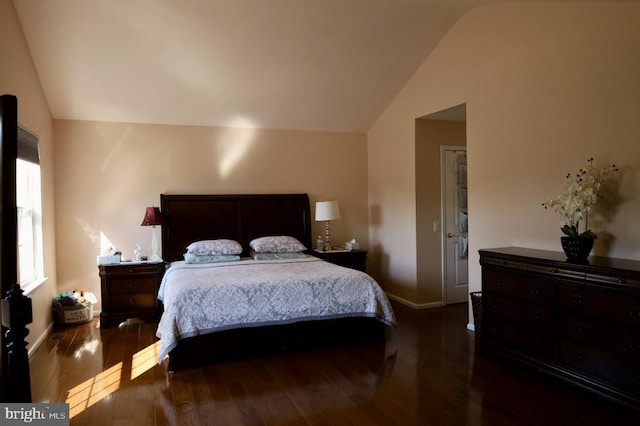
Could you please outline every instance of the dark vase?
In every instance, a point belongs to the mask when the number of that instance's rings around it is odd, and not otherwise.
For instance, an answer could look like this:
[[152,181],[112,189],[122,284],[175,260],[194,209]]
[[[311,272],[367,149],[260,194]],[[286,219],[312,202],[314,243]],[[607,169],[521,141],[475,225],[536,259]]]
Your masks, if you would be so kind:
[[562,236],[561,241],[562,247],[569,261],[585,261],[589,256],[595,240],[594,238],[580,237],[576,237]]

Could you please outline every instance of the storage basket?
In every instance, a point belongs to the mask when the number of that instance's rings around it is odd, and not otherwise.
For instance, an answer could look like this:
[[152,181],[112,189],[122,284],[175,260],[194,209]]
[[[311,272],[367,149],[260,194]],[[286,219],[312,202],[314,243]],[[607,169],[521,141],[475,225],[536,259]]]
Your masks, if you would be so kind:
[[62,325],[77,324],[89,322],[93,319],[93,304],[89,302],[84,303],[71,306],[66,306],[54,303],[53,308],[54,321],[58,324]]
[[482,327],[482,292],[471,292],[470,294],[471,300],[475,331],[475,338],[477,342],[481,339]]

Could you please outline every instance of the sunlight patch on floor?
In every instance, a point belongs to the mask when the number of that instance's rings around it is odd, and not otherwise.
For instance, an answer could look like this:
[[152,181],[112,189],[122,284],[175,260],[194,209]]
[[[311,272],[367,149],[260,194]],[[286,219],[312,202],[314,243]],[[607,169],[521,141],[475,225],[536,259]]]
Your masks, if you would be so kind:
[[[105,398],[111,397],[113,393],[120,389],[122,379],[127,372],[123,369],[123,362],[119,363],[76,386],[68,391],[68,395],[65,402],[69,404],[70,414],[70,418],[73,418],[101,400]],[[134,380],[153,368],[157,363],[159,351],[160,341],[154,343],[133,354],[131,362],[130,380]]]
[[92,378],[69,390],[67,398],[65,402],[69,405],[71,419],[104,398],[110,395],[114,392],[119,389],[122,370],[122,361],[112,367],[98,374]]
[[129,379],[133,380],[154,367],[157,363],[158,355],[159,353],[160,341],[158,341],[151,345],[150,345],[134,354],[132,358],[131,378]]

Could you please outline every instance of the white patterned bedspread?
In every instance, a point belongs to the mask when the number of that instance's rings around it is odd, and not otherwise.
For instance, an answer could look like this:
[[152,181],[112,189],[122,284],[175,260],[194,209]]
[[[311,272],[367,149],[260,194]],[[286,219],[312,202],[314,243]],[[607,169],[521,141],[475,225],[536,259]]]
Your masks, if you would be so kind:
[[388,325],[395,325],[395,318],[390,304],[383,291],[374,279],[365,273],[332,264],[312,256],[300,259],[260,261],[246,259],[236,262],[205,264],[187,264],[182,261],[172,263],[162,281],[158,297],[165,305],[156,335],[161,339],[160,345],[159,362],[175,347],[180,339],[229,329],[290,323],[308,320],[317,320],[350,317],[374,317]]

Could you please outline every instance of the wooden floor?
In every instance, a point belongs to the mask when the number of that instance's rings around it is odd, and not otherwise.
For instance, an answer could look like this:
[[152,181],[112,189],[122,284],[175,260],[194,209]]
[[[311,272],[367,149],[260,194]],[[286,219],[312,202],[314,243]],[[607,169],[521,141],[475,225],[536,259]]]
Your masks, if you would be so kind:
[[98,320],[80,326],[58,327],[33,355],[31,362],[32,393],[34,402],[66,402],[70,404],[71,425],[299,425],[313,424],[390,425],[613,425],[640,424],[640,418],[621,407],[539,373],[507,362],[484,358],[475,353],[473,333],[466,331],[467,308],[465,304],[419,312],[394,303],[399,327],[389,333],[387,344],[335,348],[314,352],[288,353],[222,363],[188,371],[170,374],[155,359],[155,323],[100,330]]

